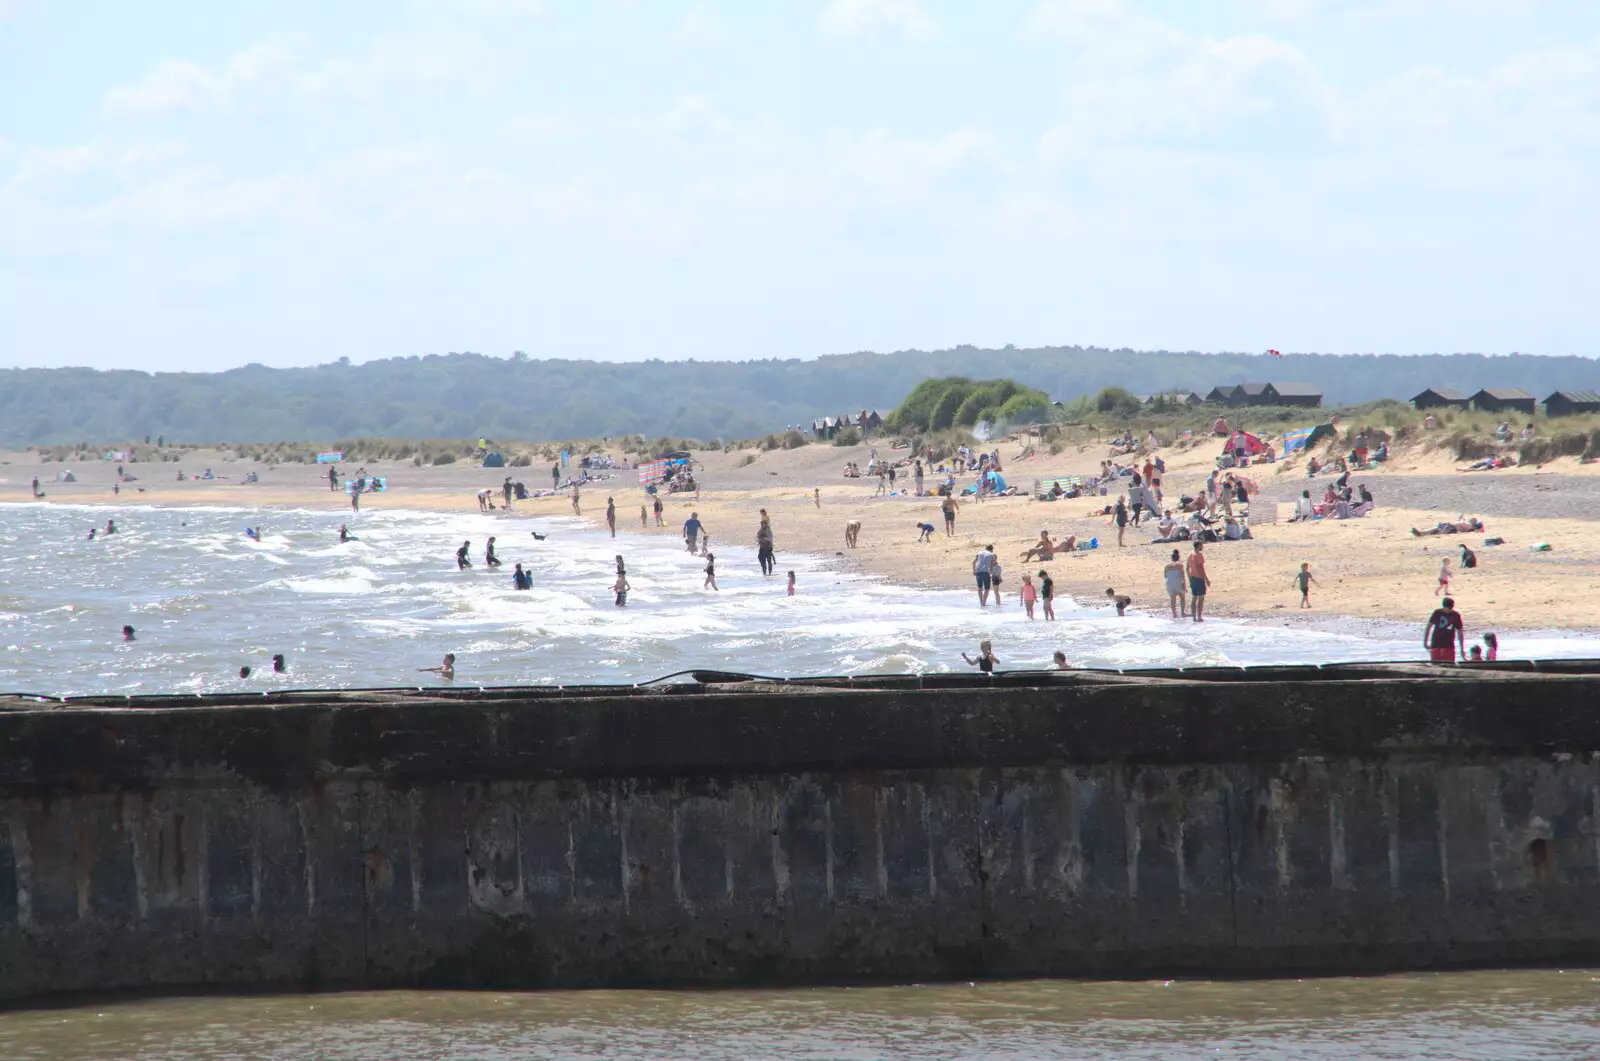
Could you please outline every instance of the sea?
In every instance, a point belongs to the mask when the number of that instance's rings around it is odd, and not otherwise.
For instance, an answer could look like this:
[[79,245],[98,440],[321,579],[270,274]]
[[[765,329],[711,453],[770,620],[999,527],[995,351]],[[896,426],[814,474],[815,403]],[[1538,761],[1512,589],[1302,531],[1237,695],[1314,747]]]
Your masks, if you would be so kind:
[[[981,610],[972,591],[908,587],[852,570],[841,558],[786,553],[778,526],[778,575],[763,577],[751,549],[715,540],[718,590],[705,587],[704,559],[688,555],[674,529],[614,539],[576,520],[382,509],[351,517],[310,510],[0,505],[0,691],[52,696],[431,685],[444,652],[457,654],[457,686],[649,681],[700,667],[784,677],[950,671],[988,638],[1005,668],[1043,668],[1058,649],[1075,665],[1117,669],[1158,666],[1417,659],[1419,628],[1342,620],[1173,622],[1160,595],[1159,568],[1124,619],[1099,602],[1058,601],[1058,621],[1027,620],[1016,601]],[[106,999],[0,1013],[0,1058],[18,1061],[421,1061],[628,1058],[640,1061],[1110,1059],[1600,1059],[1600,973],[1582,970],[1502,970],[1312,980],[978,983],[758,991],[459,993],[402,992]],[[1503,655],[1544,658],[1600,654],[1600,635],[1552,632],[1503,637]],[[620,553],[633,589],[626,608],[616,608],[610,591]],[[510,571],[518,561],[533,575],[533,590],[513,590]],[[482,548],[493,534],[503,567],[485,568]],[[470,540],[473,568],[457,570],[454,550]],[[271,673],[272,654],[286,656],[287,673]],[[786,571],[796,571],[798,593],[785,594]],[[342,522],[358,540],[338,542]]]
[[[1172,621],[1155,565],[1145,587],[1118,587],[1136,599],[1128,617],[1118,618],[1104,602],[1057,599],[1057,621],[1027,620],[1013,592],[1001,607],[980,608],[974,591],[910,587],[855,571],[842,558],[786,553],[778,525],[778,573],[763,577],[752,549],[713,532],[717,590],[705,586],[705,559],[688,554],[675,528],[615,538],[575,519],[381,509],[356,515],[309,510],[0,504],[0,692],[42,695],[189,693],[284,688],[394,688],[438,684],[427,669],[456,654],[456,686],[649,682],[700,667],[777,677],[959,671],[982,639],[991,639],[1002,669],[1046,668],[1058,649],[1075,666],[1115,669],[1201,665],[1416,660],[1421,626],[1340,619]],[[1550,632],[1502,636],[1504,659],[1600,656],[1600,633]],[[632,589],[625,608],[616,607],[611,591],[620,554]],[[514,590],[511,571],[519,561],[533,576],[532,590]],[[486,567],[483,548],[492,534],[503,567]],[[467,541],[474,567],[458,571],[454,553]],[[796,572],[797,593],[786,595],[787,571]],[[274,654],[285,656],[286,672],[272,673]],[[340,544],[342,523],[357,539]]]
[[250,997],[207,996],[94,1003],[0,1014],[0,1056],[15,1061],[590,1061],[597,1058],[664,1061],[1378,1061],[1590,1061],[1600,1056],[1600,975],[1591,970],[1515,970],[1271,981],[1014,982],[758,991],[396,992]]

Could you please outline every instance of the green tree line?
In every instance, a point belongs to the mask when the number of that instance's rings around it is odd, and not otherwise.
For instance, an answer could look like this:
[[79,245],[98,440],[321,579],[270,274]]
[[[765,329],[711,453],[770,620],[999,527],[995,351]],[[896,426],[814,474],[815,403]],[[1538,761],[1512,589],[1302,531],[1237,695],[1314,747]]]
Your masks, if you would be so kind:
[[[1205,392],[1216,385],[1268,380],[1304,381],[1322,386],[1329,404],[1409,397],[1426,387],[1521,387],[1541,398],[1556,388],[1600,390],[1600,364],[1590,358],[1480,355],[1209,355],[1076,347],[982,349],[963,345],[948,350],[832,355],[810,360],[600,362],[459,354],[398,357],[365,363],[279,369],[255,365],[214,373],[164,373],[76,368],[0,370],[0,446],[132,439],[148,434],[186,442],[261,441],[379,436],[426,438],[475,437],[541,439],[630,434],[702,438],[750,437],[864,408],[888,413],[930,378],[1008,379],[1063,402],[1117,385],[1135,393],[1189,389]],[[953,421],[982,410],[962,408],[970,393],[949,413]]]

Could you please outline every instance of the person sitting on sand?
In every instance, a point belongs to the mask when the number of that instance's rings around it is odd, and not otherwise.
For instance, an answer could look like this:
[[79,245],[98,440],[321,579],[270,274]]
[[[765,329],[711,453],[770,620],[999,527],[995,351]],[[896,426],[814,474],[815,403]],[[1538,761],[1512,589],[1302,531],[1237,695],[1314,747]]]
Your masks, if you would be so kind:
[[1058,547],[1051,539],[1048,531],[1041,529],[1040,538],[1038,542],[1022,554],[1021,558],[1024,563],[1028,562],[1036,557],[1041,561],[1050,561]]
[[1475,518],[1461,519],[1454,522],[1442,522],[1427,530],[1419,530],[1413,526],[1410,530],[1413,536],[1420,537],[1480,532],[1484,530],[1484,526],[1481,521]]

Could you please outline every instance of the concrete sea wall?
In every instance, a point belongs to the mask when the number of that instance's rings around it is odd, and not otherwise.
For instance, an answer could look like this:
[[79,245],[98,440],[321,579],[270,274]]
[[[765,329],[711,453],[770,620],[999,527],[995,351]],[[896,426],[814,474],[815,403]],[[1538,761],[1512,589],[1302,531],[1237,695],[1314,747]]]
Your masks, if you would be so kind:
[[340,694],[53,705],[0,699],[0,996],[16,999],[50,992],[196,986],[555,986],[1360,970],[1466,963],[1600,960],[1600,677],[1570,673],[1369,667],[1319,672],[1012,676],[996,681],[696,685],[672,689]]

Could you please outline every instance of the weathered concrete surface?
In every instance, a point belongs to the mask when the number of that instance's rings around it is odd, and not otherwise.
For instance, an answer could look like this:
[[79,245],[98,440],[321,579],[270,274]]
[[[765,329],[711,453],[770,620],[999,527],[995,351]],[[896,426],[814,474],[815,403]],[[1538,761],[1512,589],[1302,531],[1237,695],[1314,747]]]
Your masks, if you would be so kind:
[[500,693],[485,697],[303,695],[191,706],[10,705],[0,729],[0,995],[186,985],[599,985],[1402,968],[1447,963],[1600,960],[1600,677],[1390,668],[1305,675],[1009,676],[1002,683],[885,681],[751,691],[751,687]]

